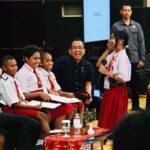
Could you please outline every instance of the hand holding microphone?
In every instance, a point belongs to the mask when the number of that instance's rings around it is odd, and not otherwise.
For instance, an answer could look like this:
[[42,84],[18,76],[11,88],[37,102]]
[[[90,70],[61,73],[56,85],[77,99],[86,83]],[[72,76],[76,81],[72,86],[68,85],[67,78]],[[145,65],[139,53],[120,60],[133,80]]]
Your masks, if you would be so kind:
[[100,73],[105,74],[106,75],[108,71],[106,66],[107,62],[105,59],[103,60],[102,61],[100,65],[99,64],[99,69],[98,69]]

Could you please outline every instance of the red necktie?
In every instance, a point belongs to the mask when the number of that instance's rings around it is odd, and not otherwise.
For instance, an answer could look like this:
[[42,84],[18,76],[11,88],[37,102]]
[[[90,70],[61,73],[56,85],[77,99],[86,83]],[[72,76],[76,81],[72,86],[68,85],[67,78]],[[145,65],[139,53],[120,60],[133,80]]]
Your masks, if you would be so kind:
[[115,61],[115,57],[113,55],[113,58],[112,58],[108,67],[110,71],[112,68],[113,62]]
[[20,93],[19,90],[17,82],[14,80],[15,87],[16,89],[17,95],[20,101],[23,101],[23,98]]
[[49,82],[51,86],[51,90],[54,92],[56,92],[55,87],[53,80],[52,81],[50,74],[48,77]]
[[117,56],[118,58],[118,53],[116,56],[114,54],[113,56],[108,67],[109,71],[113,69],[112,68],[114,61],[116,61]]
[[42,86],[42,82],[40,78],[35,69],[33,70],[35,71],[33,71],[37,79],[38,87],[39,88],[43,87]]

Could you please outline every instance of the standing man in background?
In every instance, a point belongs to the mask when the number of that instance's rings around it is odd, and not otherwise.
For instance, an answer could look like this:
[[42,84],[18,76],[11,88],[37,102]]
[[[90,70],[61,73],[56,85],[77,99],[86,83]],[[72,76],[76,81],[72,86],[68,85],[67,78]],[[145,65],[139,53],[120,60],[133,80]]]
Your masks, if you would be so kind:
[[145,48],[145,44],[143,31],[140,24],[136,22],[131,19],[132,13],[132,8],[130,4],[124,4],[121,6],[120,13],[123,19],[113,24],[112,28],[112,32],[117,31],[124,30],[128,33],[129,37],[129,41],[128,44],[130,59],[132,67],[131,81],[129,82],[131,90],[132,109],[133,110],[137,111],[141,111],[143,109],[139,107],[139,80],[138,75],[136,72],[137,70],[142,68],[144,67],[145,55],[146,51]]

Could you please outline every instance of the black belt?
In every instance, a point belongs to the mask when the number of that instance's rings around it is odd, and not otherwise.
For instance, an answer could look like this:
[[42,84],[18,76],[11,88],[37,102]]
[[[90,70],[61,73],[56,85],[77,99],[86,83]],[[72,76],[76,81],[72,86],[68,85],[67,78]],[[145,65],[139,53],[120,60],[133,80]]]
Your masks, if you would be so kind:
[[122,83],[117,82],[113,84],[110,84],[110,87],[113,87],[125,85],[126,84]]

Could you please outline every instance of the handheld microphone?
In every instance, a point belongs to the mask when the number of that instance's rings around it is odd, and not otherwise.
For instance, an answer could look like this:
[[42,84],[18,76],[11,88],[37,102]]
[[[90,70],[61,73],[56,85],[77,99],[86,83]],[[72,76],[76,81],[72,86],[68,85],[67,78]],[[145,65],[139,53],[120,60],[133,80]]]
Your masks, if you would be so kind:
[[106,59],[103,59],[101,63],[104,67],[107,63]]

